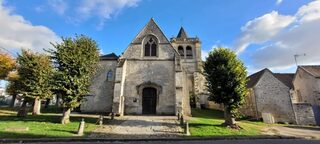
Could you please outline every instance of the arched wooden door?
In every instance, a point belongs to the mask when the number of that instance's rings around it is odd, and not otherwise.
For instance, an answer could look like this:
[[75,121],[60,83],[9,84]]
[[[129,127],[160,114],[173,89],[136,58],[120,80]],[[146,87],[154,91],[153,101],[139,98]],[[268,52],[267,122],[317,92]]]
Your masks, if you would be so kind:
[[151,87],[147,87],[143,89],[142,98],[142,114],[156,114],[157,95],[157,90],[154,88]]

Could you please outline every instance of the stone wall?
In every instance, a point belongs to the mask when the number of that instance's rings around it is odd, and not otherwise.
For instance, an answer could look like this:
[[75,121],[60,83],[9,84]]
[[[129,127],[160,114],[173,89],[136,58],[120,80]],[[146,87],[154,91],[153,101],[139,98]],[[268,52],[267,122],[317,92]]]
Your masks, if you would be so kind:
[[249,89],[245,97],[244,104],[238,109],[240,113],[246,116],[249,116],[253,118],[259,118],[258,114],[257,113],[257,109],[256,102],[253,89]]
[[262,113],[271,113],[274,118],[275,122],[282,122],[295,123],[295,118],[294,114],[291,100],[290,95],[290,89],[276,78],[268,71],[266,71],[261,77],[260,79],[254,88],[253,88],[256,101],[257,109],[260,118]]
[[141,61],[129,60],[127,62],[126,79],[123,87],[124,91],[123,97],[125,97],[124,110],[124,114],[142,114],[142,92],[139,92],[137,86],[146,84],[147,87],[150,83],[159,87],[160,86],[157,98],[157,105],[156,110],[157,114],[175,114],[175,78],[174,61]]
[[[81,104],[80,109],[82,112],[93,113],[98,112],[102,112],[107,113],[112,111],[113,92],[114,88],[114,82],[116,70],[117,60],[102,60],[99,62],[99,66],[96,74],[92,81],[92,84],[89,89],[90,89],[90,95],[85,97],[85,101]],[[112,79],[113,80],[107,81],[107,73],[112,70]]]
[[315,125],[316,123],[314,115],[311,104],[307,103],[297,103],[293,104],[293,105],[297,120],[297,124],[300,125]]
[[298,68],[295,78],[293,82],[295,90],[294,100],[295,99],[296,99],[295,102],[298,102],[309,103],[312,105],[320,105],[320,79],[318,79],[312,76],[300,68]]

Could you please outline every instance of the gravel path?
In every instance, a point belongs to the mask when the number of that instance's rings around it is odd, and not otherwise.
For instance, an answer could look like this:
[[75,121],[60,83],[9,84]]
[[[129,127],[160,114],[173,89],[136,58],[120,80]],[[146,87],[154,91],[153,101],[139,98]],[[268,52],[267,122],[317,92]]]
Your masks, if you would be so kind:
[[118,117],[114,120],[109,120],[102,126],[98,128],[91,133],[90,137],[119,138],[152,138],[171,137],[175,137],[182,136],[183,129],[179,126],[179,123],[174,116],[125,116],[123,117]]

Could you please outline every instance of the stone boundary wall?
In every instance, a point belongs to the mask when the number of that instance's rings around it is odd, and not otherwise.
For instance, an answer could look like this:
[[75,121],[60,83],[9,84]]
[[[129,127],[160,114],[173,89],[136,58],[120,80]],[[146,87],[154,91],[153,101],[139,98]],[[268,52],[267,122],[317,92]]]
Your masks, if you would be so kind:
[[312,107],[310,103],[294,103],[293,106],[295,113],[298,126],[299,125],[316,125],[316,121],[315,120],[313,111]]

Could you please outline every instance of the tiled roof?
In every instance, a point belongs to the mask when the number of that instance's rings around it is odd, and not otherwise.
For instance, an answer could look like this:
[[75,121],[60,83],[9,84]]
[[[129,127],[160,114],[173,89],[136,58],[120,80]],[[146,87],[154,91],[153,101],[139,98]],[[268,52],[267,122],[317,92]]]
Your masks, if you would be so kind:
[[266,68],[267,69],[264,69],[251,75],[248,77],[247,88],[251,88],[254,87],[261,77],[263,73],[267,70],[270,71],[270,70]]
[[298,66],[303,69],[310,74],[315,77],[320,78],[320,65],[308,65],[310,66],[305,65],[303,66]]
[[108,54],[100,56],[100,60],[117,60],[119,58],[115,53],[111,53],[109,54]]
[[274,73],[273,75],[284,84],[290,88],[293,88],[293,82],[294,74],[292,73]]
[[294,74],[292,73],[274,73],[268,69],[266,68],[262,70],[249,76],[248,79],[249,79],[247,83],[247,88],[251,88],[255,86],[260,79],[264,72],[269,71],[271,74],[285,85],[289,87],[289,88],[293,88],[293,83],[292,83],[294,76]]

